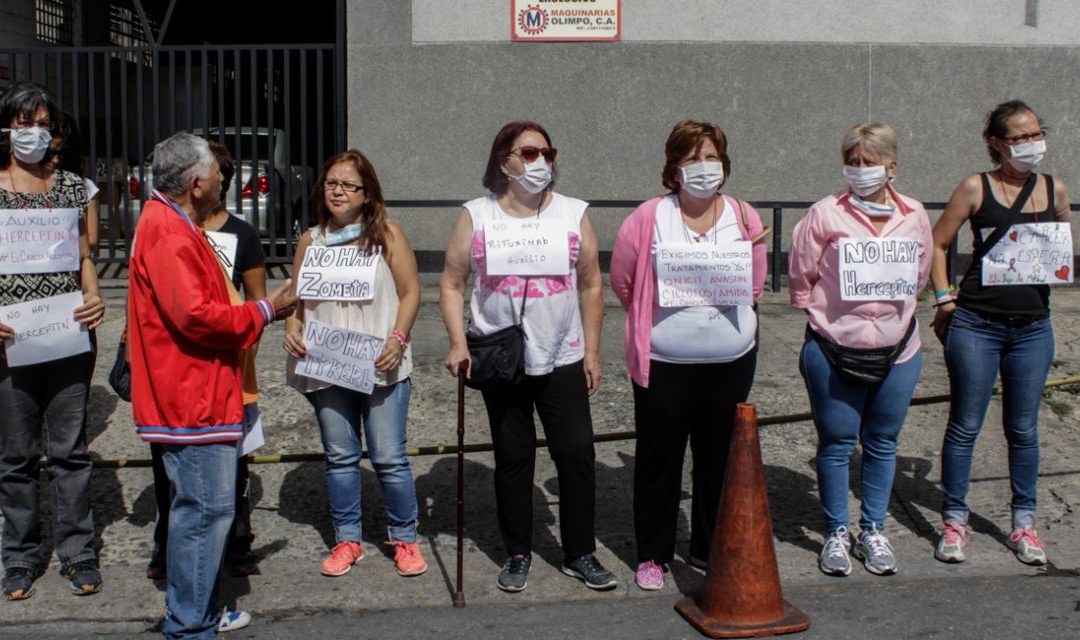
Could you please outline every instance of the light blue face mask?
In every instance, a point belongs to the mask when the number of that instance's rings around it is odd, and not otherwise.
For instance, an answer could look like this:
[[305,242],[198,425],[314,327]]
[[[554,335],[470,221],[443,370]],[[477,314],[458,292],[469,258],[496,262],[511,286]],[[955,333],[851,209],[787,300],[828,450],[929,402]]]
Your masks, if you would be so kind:
[[892,216],[895,212],[895,206],[888,204],[881,204],[870,201],[864,200],[856,193],[852,192],[849,200],[853,206],[861,211],[868,216],[876,218],[884,218]]
[[362,224],[358,222],[346,226],[338,230],[327,232],[325,236],[326,242],[326,246],[336,246],[346,244],[359,238],[362,232]]

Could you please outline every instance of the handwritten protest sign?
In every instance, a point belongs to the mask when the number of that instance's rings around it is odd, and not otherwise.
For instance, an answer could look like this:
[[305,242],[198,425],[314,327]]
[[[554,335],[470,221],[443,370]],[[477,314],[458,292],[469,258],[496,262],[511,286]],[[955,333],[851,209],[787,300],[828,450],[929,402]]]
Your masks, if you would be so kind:
[[1073,282],[1073,249],[1071,227],[1069,223],[1031,223],[1013,225],[1005,236],[991,248],[982,261],[982,285],[987,286],[1033,284],[1067,284]]
[[8,365],[14,367],[46,362],[90,351],[89,333],[82,324],[73,319],[73,311],[84,303],[81,291],[0,307],[0,321],[15,331],[15,339],[4,341]]
[[360,332],[335,327],[312,319],[305,322],[304,339],[307,349],[307,355],[297,361],[296,373],[301,375],[365,393],[371,393],[374,387],[375,377],[374,362],[382,348],[384,340]]
[[372,300],[374,293],[377,263],[380,258],[379,253],[369,253],[356,245],[331,247],[321,246],[310,246],[306,249],[298,276],[298,297],[307,300]]
[[916,296],[918,292],[918,273],[920,250],[918,241],[913,238],[896,237],[892,238],[842,238],[838,243],[841,299],[847,301],[902,301]]
[[0,210],[0,274],[16,274],[66,272],[77,271],[80,266],[78,224],[79,210],[74,208],[34,209]]
[[488,275],[563,276],[570,273],[568,229],[565,222],[560,220],[542,220],[531,218],[523,220],[500,220],[484,224],[486,262]]
[[231,279],[234,273],[238,242],[238,236],[234,234],[215,231],[207,231],[206,235],[211,246],[217,255],[219,260],[225,268],[228,276]]
[[752,259],[752,244],[748,241],[733,241],[719,244],[685,243],[658,243],[655,256],[657,279],[657,291],[660,307],[718,306],[747,305],[753,304]]

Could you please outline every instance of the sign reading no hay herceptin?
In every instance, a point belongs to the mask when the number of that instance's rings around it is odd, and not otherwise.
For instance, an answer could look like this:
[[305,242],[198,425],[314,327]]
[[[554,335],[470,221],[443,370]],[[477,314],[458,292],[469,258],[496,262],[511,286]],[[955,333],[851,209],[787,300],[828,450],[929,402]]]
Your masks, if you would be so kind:
[[619,41],[621,36],[621,0],[511,0],[511,41],[601,41],[610,42]]

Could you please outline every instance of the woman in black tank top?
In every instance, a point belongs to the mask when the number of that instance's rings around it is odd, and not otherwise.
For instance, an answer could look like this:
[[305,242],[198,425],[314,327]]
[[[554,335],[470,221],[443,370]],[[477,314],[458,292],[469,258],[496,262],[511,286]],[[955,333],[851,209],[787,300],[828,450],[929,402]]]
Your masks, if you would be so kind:
[[[1030,564],[1046,564],[1046,552],[1035,528],[1036,488],[1039,464],[1038,417],[1042,391],[1054,353],[1054,336],[1049,314],[1049,287],[1045,284],[1020,284],[1014,262],[1020,255],[1011,256],[1003,244],[990,267],[1010,261],[1004,273],[983,273],[984,257],[1001,242],[1027,230],[1053,231],[1046,223],[1071,222],[1069,196],[1064,182],[1033,171],[1046,152],[1045,132],[1037,115],[1023,102],[1016,100],[1000,104],[988,115],[983,135],[995,170],[970,175],[957,186],[934,230],[934,258],[931,273],[937,309],[932,328],[944,345],[951,390],[950,413],[942,451],[943,529],[934,556],[945,563],[965,561],[969,542],[967,494],[975,441],[982,426],[999,371],[1002,383],[1004,427],[1008,444],[1011,487],[1012,532],[1007,542],[1020,561]],[[966,220],[973,234],[973,259],[955,292],[950,285],[946,259],[947,251]],[[1070,281],[1071,249],[1061,265],[1038,264],[1046,280]],[[1039,228],[1014,226],[1042,224]]]

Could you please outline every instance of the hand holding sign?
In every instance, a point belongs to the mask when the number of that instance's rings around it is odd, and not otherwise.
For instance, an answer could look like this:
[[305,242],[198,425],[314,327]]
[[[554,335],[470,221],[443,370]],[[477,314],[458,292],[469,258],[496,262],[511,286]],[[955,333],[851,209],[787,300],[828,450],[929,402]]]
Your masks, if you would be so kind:
[[88,329],[95,329],[100,325],[104,317],[105,311],[105,306],[103,301],[99,294],[95,292],[83,292],[83,304],[75,309],[73,317],[76,321],[84,325]]
[[305,356],[297,361],[296,374],[305,376],[364,393],[372,393],[375,381],[375,371],[374,362],[383,347],[383,339],[347,329],[339,328],[311,319],[306,322],[304,329],[304,341],[307,347]]

